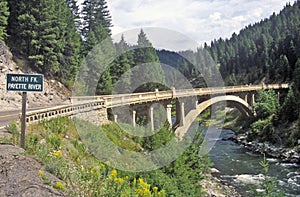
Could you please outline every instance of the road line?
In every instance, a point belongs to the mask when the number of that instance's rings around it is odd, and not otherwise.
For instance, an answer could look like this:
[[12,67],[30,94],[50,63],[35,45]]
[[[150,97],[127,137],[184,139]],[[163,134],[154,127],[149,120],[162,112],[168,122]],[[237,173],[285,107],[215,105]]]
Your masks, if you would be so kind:
[[2,118],[14,116],[18,115],[20,114],[10,114],[6,115],[0,116],[0,118]]

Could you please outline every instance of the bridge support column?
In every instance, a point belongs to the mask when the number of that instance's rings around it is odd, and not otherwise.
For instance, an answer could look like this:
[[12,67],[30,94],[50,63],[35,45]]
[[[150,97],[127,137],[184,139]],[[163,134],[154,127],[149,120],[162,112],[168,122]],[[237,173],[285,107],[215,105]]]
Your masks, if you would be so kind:
[[280,92],[278,90],[277,95],[278,102],[280,102]]
[[182,102],[177,101],[176,104],[176,123],[180,125],[178,126],[183,126],[185,123],[185,114],[184,107],[184,103]]
[[245,99],[245,102],[249,103],[248,102],[248,94],[246,94],[245,97],[244,101]]
[[132,112],[132,126],[135,127],[136,127],[136,112],[134,109]]
[[255,94],[253,92],[252,96],[251,105],[255,104]]
[[167,120],[171,128],[172,126],[172,116],[171,118],[172,105],[168,104],[170,105],[167,105],[166,111],[167,109]]
[[151,131],[154,131],[154,116],[153,112],[154,110],[152,106],[151,106],[149,110],[149,114],[150,120]]
[[114,115],[114,122],[117,123],[117,121],[118,115]]

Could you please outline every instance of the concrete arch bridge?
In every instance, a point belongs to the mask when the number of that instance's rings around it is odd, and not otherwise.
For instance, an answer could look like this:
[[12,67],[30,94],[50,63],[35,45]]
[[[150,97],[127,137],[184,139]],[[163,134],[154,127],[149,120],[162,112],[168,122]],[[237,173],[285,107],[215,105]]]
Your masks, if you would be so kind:
[[[151,130],[155,130],[157,119],[161,119],[161,116],[157,116],[158,113],[165,113],[164,116],[167,121],[176,128],[180,135],[203,111],[217,103],[227,102],[238,108],[243,116],[247,117],[252,116],[251,107],[255,101],[255,94],[257,90],[265,90],[274,89],[278,94],[278,100],[280,97],[280,92],[285,92],[289,89],[289,84],[262,84],[258,85],[254,85],[232,86],[220,87],[202,88],[177,90],[173,88],[167,91],[159,91],[139,93],[95,96],[88,96],[72,97],[70,105],[61,106],[34,111],[27,113],[26,118],[27,123],[32,123],[59,116],[77,116],[100,125],[105,124],[111,121],[120,122],[124,119],[134,127],[137,125],[136,120],[139,113],[147,113],[148,125]],[[172,119],[172,109],[176,116],[174,125]],[[145,106],[142,111],[137,110],[139,106]],[[112,114],[112,120],[108,120],[109,114]],[[92,112],[96,113],[96,115],[91,115]],[[162,108],[165,110],[157,110]]]

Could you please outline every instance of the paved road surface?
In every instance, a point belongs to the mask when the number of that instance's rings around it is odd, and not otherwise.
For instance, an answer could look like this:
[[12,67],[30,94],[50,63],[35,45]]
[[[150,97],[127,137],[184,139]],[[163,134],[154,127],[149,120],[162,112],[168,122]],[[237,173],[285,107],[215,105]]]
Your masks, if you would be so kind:
[[[0,111],[0,130],[3,130],[5,127],[6,126],[12,121],[19,120],[19,114],[21,113],[21,109],[17,109],[17,110],[4,111]],[[45,107],[41,107],[29,108],[28,107],[27,112],[39,109],[48,108],[49,106]]]
[[0,111],[0,129],[4,128],[7,125],[12,121],[14,120],[18,120],[19,116],[19,113],[21,113],[21,109],[17,110],[5,111]]

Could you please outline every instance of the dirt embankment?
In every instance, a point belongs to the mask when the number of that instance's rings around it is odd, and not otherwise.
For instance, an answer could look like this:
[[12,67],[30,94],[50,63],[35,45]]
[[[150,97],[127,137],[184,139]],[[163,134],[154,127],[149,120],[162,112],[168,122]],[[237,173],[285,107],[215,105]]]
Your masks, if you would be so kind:
[[[16,147],[12,145],[7,145],[1,144],[0,147],[0,197],[38,197],[45,196],[49,197],[60,196],[65,196],[65,194],[61,191],[52,187],[51,183],[62,182],[52,175],[46,172],[41,164],[36,160],[30,157],[23,154],[24,150],[20,148]],[[42,171],[44,175],[51,184],[45,182],[40,174]]]
[[[22,96],[20,92],[16,92],[6,91],[6,75],[9,73],[15,73],[20,74],[25,73],[36,74],[29,68],[22,68],[13,61],[13,55],[3,41],[0,41],[0,109],[1,111],[21,109],[21,104]],[[50,106],[66,103],[68,102],[69,90],[66,88],[59,82],[54,80],[48,79],[44,79],[44,91],[41,93],[34,93],[32,92],[28,93],[27,100],[28,108],[32,108]]]

